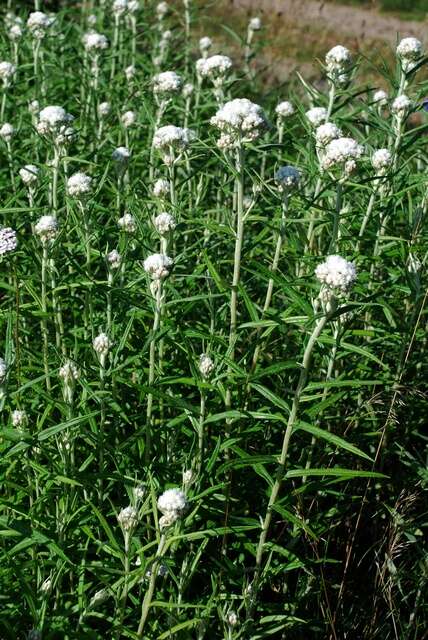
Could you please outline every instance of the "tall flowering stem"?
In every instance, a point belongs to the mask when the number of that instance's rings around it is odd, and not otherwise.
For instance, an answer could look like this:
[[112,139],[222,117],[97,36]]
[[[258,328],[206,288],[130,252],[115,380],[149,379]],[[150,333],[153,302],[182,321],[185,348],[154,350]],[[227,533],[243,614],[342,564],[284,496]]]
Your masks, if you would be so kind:
[[137,638],[142,639],[145,625],[147,619],[155,588],[158,568],[160,560],[164,554],[166,542],[166,534],[162,533],[160,538],[156,553],[151,568],[149,585],[144,597],[140,619],[137,634]]
[[44,242],[42,249],[41,282],[41,300],[43,317],[42,318],[43,355],[44,368],[46,379],[46,387],[49,392],[51,387],[49,368],[49,359],[48,352],[49,340],[47,315],[48,311],[48,301],[47,292],[48,276],[47,278],[49,259],[47,242]]

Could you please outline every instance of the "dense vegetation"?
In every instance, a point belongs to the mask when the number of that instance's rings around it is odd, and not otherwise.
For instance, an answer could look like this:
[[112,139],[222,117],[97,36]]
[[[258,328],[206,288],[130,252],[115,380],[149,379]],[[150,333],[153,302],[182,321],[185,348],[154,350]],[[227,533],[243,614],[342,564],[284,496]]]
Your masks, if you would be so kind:
[[299,78],[300,91],[290,96],[284,86],[266,93],[257,80],[254,51],[263,26],[255,16],[246,33],[234,36],[242,47],[238,60],[219,55],[214,41],[196,38],[200,18],[191,2],[101,1],[66,7],[53,16],[29,12],[19,1],[5,17],[0,39],[1,119],[0,126],[1,258],[0,447],[0,638],[111,638],[184,639],[245,638],[422,640],[426,626],[426,434],[427,323],[428,195],[424,66],[427,62],[421,43],[411,37],[400,42],[394,67],[376,59],[379,86],[360,84],[357,58],[341,45],[328,52],[320,71],[325,92]]

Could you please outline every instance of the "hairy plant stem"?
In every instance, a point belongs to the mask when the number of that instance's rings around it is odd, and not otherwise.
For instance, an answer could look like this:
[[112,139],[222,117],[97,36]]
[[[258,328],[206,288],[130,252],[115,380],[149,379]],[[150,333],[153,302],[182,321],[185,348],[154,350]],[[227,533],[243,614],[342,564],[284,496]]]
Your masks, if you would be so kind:
[[202,388],[200,391],[200,407],[198,425],[198,456],[197,458],[198,462],[197,466],[199,477],[202,473],[203,467],[204,443],[204,424],[206,408],[206,398],[205,393]]
[[[160,279],[152,282],[157,284],[155,300],[155,309],[152,333],[152,339],[150,344],[149,359],[149,368],[148,385],[150,389],[153,385],[155,378],[156,342],[155,344],[156,335],[160,327],[162,308],[162,280]],[[145,439],[145,463],[149,465],[151,453],[152,434],[154,425],[153,422],[153,393],[149,392],[147,396],[146,424]]]
[[114,80],[113,79],[115,75],[116,63],[116,59],[118,54],[119,34],[119,24],[120,18],[116,13],[114,16],[114,30],[112,48],[112,63],[111,67],[110,80]]
[[143,601],[141,615],[137,633],[137,638],[142,638],[145,624],[148,616],[149,610],[153,597],[156,582],[158,565],[164,551],[166,539],[166,534],[161,534],[160,540],[158,546],[153,563],[151,567],[150,582]]
[[60,154],[58,146],[55,143],[54,148],[53,168],[52,181],[52,207],[54,215],[57,215],[58,211],[58,193],[57,195],[58,187],[59,168],[60,160]]
[[129,531],[124,531],[124,583],[120,599],[118,617],[118,627],[116,634],[117,639],[121,638],[123,627],[123,623],[125,616],[129,585],[130,563],[130,540],[131,536]]
[[103,492],[104,482],[103,478],[104,470],[105,436],[106,408],[104,395],[105,387],[106,359],[106,354],[102,353],[99,357],[99,367],[100,389],[100,411],[99,434],[99,486],[98,495],[99,503],[102,504],[103,500]]
[[272,517],[273,509],[280,491],[286,466],[287,456],[290,441],[293,429],[296,423],[302,394],[306,385],[310,369],[311,357],[313,349],[329,318],[327,315],[322,315],[318,320],[305,348],[302,365],[298,382],[294,395],[285,433],[274,485],[273,485],[266,512],[263,522],[262,529],[256,552],[256,568],[253,582],[252,603],[249,609],[249,617],[251,617],[253,612],[261,577],[264,548],[267,538]]
[[340,215],[342,210],[343,202],[343,185],[341,181],[338,181],[336,189],[336,198],[335,211],[333,221],[333,225],[330,244],[328,250],[329,254],[333,254],[336,251],[339,238],[339,233]]
[[49,258],[48,257],[48,243],[44,241],[42,249],[42,260],[41,283],[41,293],[42,313],[43,315],[41,325],[42,323],[43,349],[43,354],[44,368],[46,379],[46,387],[49,392],[51,389],[51,384],[49,370],[49,360],[48,353],[49,337],[48,332],[47,309],[47,275]]

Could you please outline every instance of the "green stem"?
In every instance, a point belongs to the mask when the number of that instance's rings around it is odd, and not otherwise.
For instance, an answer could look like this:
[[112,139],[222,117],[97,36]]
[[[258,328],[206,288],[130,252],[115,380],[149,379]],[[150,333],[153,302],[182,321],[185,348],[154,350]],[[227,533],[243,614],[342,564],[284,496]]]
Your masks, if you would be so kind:
[[165,545],[166,538],[165,534],[162,534],[159,543],[154,562],[153,563],[151,569],[150,581],[149,586],[144,598],[142,606],[142,610],[136,638],[142,638],[145,624],[153,597],[156,581],[158,564],[163,554]]
[[49,372],[48,349],[49,341],[47,315],[47,281],[48,259],[48,247],[46,242],[43,243],[41,282],[41,291],[42,313],[43,313],[42,322],[43,350],[44,369],[46,378],[46,387],[49,392],[51,389],[51,384]]
[[[155,378],[155,370],[156,348],[155,338],[160,326],[162,306],[162,281],[158,279],[157,284],[158,284],[156,294],[154,319],[152,333],[152,339],[150,344],[149,361],[149,369],[148,386],[152,388]],[[147,465],[150,461],[153,426],[153,394],[150,392],[147,397],[146,427],[145,440],[145,461]]]

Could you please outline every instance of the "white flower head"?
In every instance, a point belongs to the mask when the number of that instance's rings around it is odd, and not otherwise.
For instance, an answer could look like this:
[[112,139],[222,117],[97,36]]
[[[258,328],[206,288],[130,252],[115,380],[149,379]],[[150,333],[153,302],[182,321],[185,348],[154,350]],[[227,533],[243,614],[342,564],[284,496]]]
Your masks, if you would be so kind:
[[53,584],[51,578],[46,578],[40,587],[40,591],[43,595],[47,595],[51,592]]
[[122,257],[118,251],[114,249],[115,250],[113,250],[107,254],[106,259],[108,266],[113,270],[117,269],[121,266]]
[[423,56],[423,45],[416,37],[408,37],[401,40],[397,47],[396,53],[401,62],[403,70],[406,72],[411,72]]
[[135,233],[137,226],[135,219],[130,213],[125,213],[118,221],[118,225],[120,229],[127,233]]
[[10,28],[8,32],[8,36],[11,40],[15,42],[19,40],[20,40],[23,35],[23,30],[20,24],[13,24]]
[[189,469],[183,472],[183,484],[188,487],[192,482],[194,478],[193,470]]
[[12,425],[15,427],[19,428],[23,428],[27,425],[28,419],[27,413],[23,410],[14,410],[12,413]]
[[183,97],[187,99],[188,98],[190,98],[194,91],[194,85],[191,83],[187,83],[183,86],[182,93]]
[[85,49],[88,53],[97,55],[102,51],[108,48],[109,44],[107,39],[105,35],[98,33],[94,31],[83,34],[82,41]]
[[411,100],[405,94],[401,94],[395,98],[391,106],[391,110],[396,117],[400,119],[404,119],[408,114],[412,108],[413,104]]
[[196,70],[201,78],[208,78],[213,82],[215,86],[221,86],[233,65],[232,61],[228,56],[222,55],[213,55],[213,56],[200,58],[196,63]]
[[94,338],[93,343],[93,347],[98,356],[105,357],[108,353],[111,346],[110,341],[108,337],[104,332]]
[[318,265],[315,271],[315,275],[320,282],[338,293],[345,293],[351,288],[357,277],[357,273],[354,263],[348,261],[343,257],[336,255],[329,255],[324,262]]
[[162,97],[177,93],[181,90],[182,82],[181,76],[179,76],[176,72],[172,71],[166,71],[158,74],[154,76],[153,81],[153,90],[155,94]]
[[173,125],[166,125],[156,130],[153,139],[153,147],[159,151],[162,156],[165,163],[170,164],[179,159],[181,155],[187,148],[195,136],[194,132],[186,128],[177,127]]
[[166,235],[172,232],[176,227],[176,223],[174,217],[170,214],[166,212],[162,212],[157,215],[154,221],[154,225],[157,232],[162,236]]
[[6,142],[10,142],[15,134],[17,132],[16,131],[12,124],[8,123],[5,123],[1,126],[0,131],[0,137],[4,139]]
[[127,0],[114,0],[112,5],[112,9],[113,15],[117,18],[124,16],[127,11],[128,8],[128,4]]
[[97,23],[97,16],[94,14],[90,14],[87,19],[87,24],[91,27],[95,26]]
[[67,191],[70,196],[79,199],[83,199],[87,197],[91,193],[92,185],[92,178],[86,174],[82,172],[77,172],[68,178],[67,183]]
[[17,246],[17,242],[16,231],[9,227],[0,227],[0,256],[3,256],[16,250]]
[[63,381],[65,385],[74,385],[75,381],[79,379],[80,375],[80,371],[76,365],[72,360],[68,360],[59,368],[59,376]]
[[317,146],[323,147],[327,146],[332,140],[342,137],[342,133],[341,129],[334,124],[335,123],[327,122],[318,127],[315,132],[315,135]]
[[199,43],[199,48],[203,56],[206,57],[207,53],[211,48],[213,43],[212,42],[211,38],[207,36],[205,36],[200,38]]
[[120,511],[117,517],[119,524],[124,532],[129,532],[134,530],[138,523],[138,512],[133,506],[128,506]]
[[39,133],[46,135],[46,134],[51,133],[57,134],[61,132],[65,126],[69,125],[73,120],[73,116],[67,113],[65,109],[60,106],[55,105],[46,107],[40,111],[38,115],[39,117],[38,129]]
[[19,174],[24,184],[28,187],[34,186],[38,179],[39,168],[37,166],[30,164],[23,166],[19,171]]
[[306,112],[306,117],[310,124],[315,128],[319,126],[327,120],[327,110],[323,107],[314,107]]
[[160,178],[155,183],[153,189],[153,195],[158,198],[164,198],[170,194],[170,183],[168,180]]
[[98,116],[102,118],[108,116],[111,110],[111,106],[109,102],[103,102],[98,105],[97,110]]
[[279,168],[275,175],[275,179],[278,185],[280,191],[285,192],[289,192],[298,187],[301,179],[301,175],[298,169],[293,166],[288,165]]
[[229,611],[227,615],[227,622],[230,627],[236,627],[238,624],[239,620],[237,614],[233,611]]
[[204,379],[208,379],[214,371],[215,367],[214,361],[212,359],[208,354],[202,353],[199,358],[199,371]]
[[6,61],[0,61],[0,81],[1,79],[5,88],[9,87],[16,72],[16,66],[10,62]]
[[159,511],[165,516],[171,516],[181,517],[186,511],[188,507],[188,502],[185,494],[180,488],[172,488],[167,490],[159,496],[157,503]]
[[275,112],[278,117],[279,118],[283,119],[291,117],[295,113],[295,109],[291,102],[287,101],[282,101],[276,106],[275,111]]
[[89,605],[89,609],[93,609],[97,607],[102,605],[103,603],[107,601],[110,596],[110,592],[106,589],[100,589],[102,590],[97,591],[91,599]]
[[159,2],[156,7],[156,13],[159,20],[162,20],[169,10],[169,6],[167,2]]
[[129,14],[133,14],[137,12],[138,11],[140,7],[139,0],[128,0],[128,4],[127,9]]
[[373,102],[377,105],[382,107],[387,105],[388,104],[388,100],[389,98],[387,92],[383,90],[377,90],[373,95]]
[[129,110],[122,114],[121,119],[122,124],[125,128],[129,128],[135,125],[136,123],[137,118],[137,114],[133,111]]
[[130,150],[126,147],[122,146],[117,148],[113,151],[112,156],[113,160],[118,164],[126,164],[131,156],[131,154]]
[[341,137],[331,141],[325,149],[325,153],[321,161],[321,166],[323,170],[331,170],[338,169],[343,170],[346,176],[356,169],[356,162],[362,157],[364,150],[362,146],[352,138]]
[[259,17],[255,17],[251,19],[248,26],[248,29],[252,31],[257,31],[261,29],[262,27],[262,23],[260,18]]
[[345,47],[341,45],[335,45],[326,55],[325,61],[326,61],[327,72],[331,75],[339,75],[347,72],[352,64],[352,57],[350,51]]
[[136,73],[136,68],[134,65],[130,65],[126,67],[124,72],[125,74],[126,80],[129,82],[135,77]]
[[149,276],[154,280],[160,280],[166,278],[169,274],[171,268],[173,264],[173,260],[165,254],[156,253],[148,256],[144,262],[144,269]]
[[45,36],[48,30],[52,25],[55,19],[40,11],[36,11],[31,13],[27,21],[27,27],[31,35],[36,39],[43,39]]
[[261,107],[247,99],[234,99],[223,106],[217,111],[216,115],[211,118],[211,124],[218,128],[222,134],[221,144],[226,143],[227,147],[239,146],[242,143],[253,141],[259,137],[267,127],[267,120]]
[[380,175],[384,175],[391,166],[393,161],[393,157],[390,151],[386,148],[382,148],[375,151],[372,156],[372,165],[376,172]]
[[53,215],[44,215],[39,219],[34,228],[35,234],[38,236],[42,243],[46,243],[54,240],[58,233],[58,223],[57,218]]

